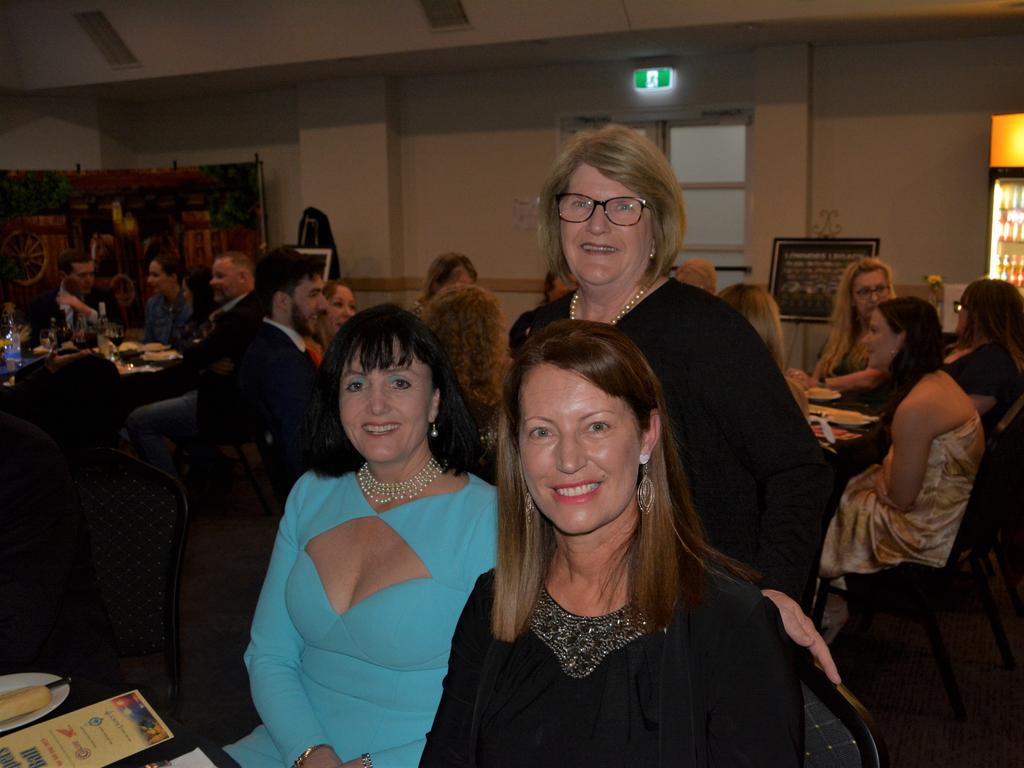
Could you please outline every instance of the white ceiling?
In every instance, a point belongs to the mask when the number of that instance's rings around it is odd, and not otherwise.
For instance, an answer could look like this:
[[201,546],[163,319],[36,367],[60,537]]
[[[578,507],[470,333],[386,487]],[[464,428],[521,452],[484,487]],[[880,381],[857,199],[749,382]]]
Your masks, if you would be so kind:
[[[272,87],[296,82],[354,76],[463,71],[574,61],[647,60],[717,50],[750,50],[768,45],[849,43],[973,37],[1024,33],[1024,2],[913,0],[462,0],[470,28],[444,31],[431,30],[418,0],[0,0],[0,92],[85,94],[114,99],[149,100],[191,93]],[[74,19],[73,13],[101,10],[141,64],[128,69],[113,69]]]

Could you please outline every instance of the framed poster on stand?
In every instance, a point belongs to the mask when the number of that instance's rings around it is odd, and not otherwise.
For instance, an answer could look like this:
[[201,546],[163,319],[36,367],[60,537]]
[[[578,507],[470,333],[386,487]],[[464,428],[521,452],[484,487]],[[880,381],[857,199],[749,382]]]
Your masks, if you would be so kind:
[[862,258],[878,255],[880,242],[878,238],[853,238],[831,239],[805,238],[775,238],[774,243],[769,289],[779,306],[782,319],[803,322],[827,322],[832,312],[833,300],[843,273],[849,264]]

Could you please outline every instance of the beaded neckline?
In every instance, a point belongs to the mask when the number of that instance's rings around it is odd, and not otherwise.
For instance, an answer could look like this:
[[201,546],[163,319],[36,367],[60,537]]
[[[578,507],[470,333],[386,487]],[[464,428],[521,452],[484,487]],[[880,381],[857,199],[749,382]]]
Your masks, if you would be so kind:
[[571,678],[584,678],[591,674],[608,655],[642,636],[646,627],[646,618],[631,605],[627,605],[609,614],[593,617],[575,615],[567,611],[556,602],[543,587],[531,618],[531,630],[555,655],[563,672]]

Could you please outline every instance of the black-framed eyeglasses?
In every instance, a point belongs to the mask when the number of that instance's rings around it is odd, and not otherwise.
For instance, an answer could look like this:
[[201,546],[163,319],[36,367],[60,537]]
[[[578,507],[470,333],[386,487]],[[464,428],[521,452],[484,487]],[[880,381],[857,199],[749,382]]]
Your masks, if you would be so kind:
[[867,299],[872,296],[877,297],[887,296],[889,294],[889,290],[888,286],[878,286],[874,287],[866,287],[858,289],[853,294],[860,299]]
[[570,223],[581,223],[589,220],[598,206],[601,206],[608,221],[619,226],[634,226],[642,219],[643,210],[648,206],[646,200],[640,198],[627,196],[610,198],[603,201],[593,199],[587,196],[574,193],[562,193],[555,196],[559,218]]

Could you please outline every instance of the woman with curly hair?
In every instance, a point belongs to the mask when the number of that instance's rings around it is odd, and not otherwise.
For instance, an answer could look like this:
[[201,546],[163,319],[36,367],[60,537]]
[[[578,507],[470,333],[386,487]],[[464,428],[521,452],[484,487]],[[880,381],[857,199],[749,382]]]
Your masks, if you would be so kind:
[[972,399],[981,417],[985,430],[988,435],[1015,400],[1024,393],[1024,302],[1019,291],[1008,282],[990,279],[980,279],[969,284],[962,295],[957,321],[957,341],[945,359],[943,368],[964,390]]
[[508,351],[505,340],[505,322],[498,300],[490,291],[472,284],[454,284],[440,290],[424,308],[423,321],[436,336],[447,353],[465,401],[478,426],[483,454],[477,474],[488,481],[493,481],[493,465],[496,443],[498,411],[501,397],[503,379],[508,366]]
[[884,405],[889,395],[888,376],[884,370],[875,369],[868,364],[868,353],[862,341],[873,311],[882,302],[895,296],[892,271],[889,265],[876,257],[865,257],[849,265],[842,276],[836,295],[831,318],[831,330],[820,358],[811,376],[797,369],[787,370],[787,376],[806,388],[823,386],[843,393],[845,400],[880,407]]

